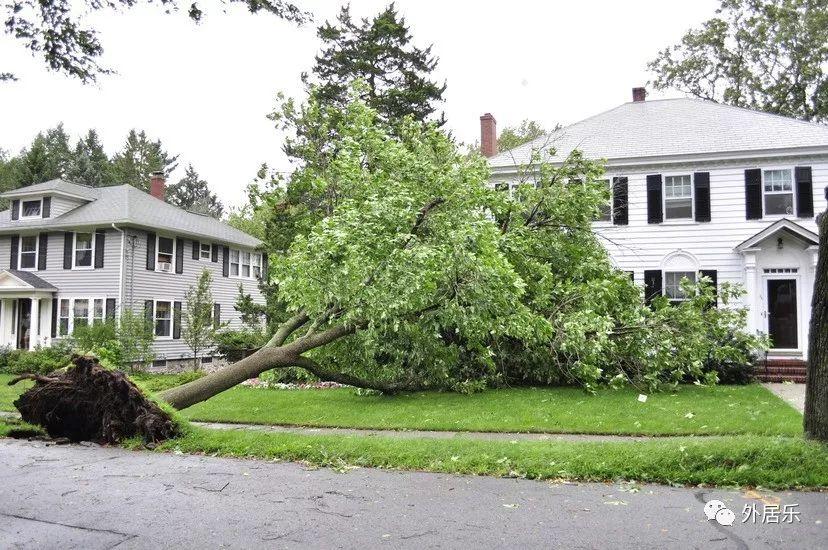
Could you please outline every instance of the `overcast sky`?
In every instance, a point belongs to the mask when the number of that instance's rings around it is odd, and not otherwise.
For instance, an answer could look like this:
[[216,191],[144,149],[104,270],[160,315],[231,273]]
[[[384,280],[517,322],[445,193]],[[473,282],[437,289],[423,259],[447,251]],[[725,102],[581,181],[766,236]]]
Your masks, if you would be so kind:
[[[320,46],[314,30],[319,22],[335,17],[341,2],[297,0],[298,4],[314,13],[316,21],[300,28],[264,14],[252,15],[237,5],[222,14],[219,2],[202,2],[208,18],[197,26],[183,14],[164,15],[158,6],[93,16],[105,52],[102,64],[116,68],[119,74],[101,77],[97,85],[87,86],[51,72],[4,34],[0,39],[0,71],[14,71],[22,79],[15,83],[0,83],[0,147],[14,154],[29,143],[37,132],[62,121],[73,140],[90,128],[97,128],[110,155],[117,151],[130,128],[145,129],[151,137],[160,138],[170,153],[179,153],[182,166],[172,179],[180,177],[184,165],[191,162],[226,204],[237,205],[244,200],[244,190],[262,161],[281,169],[289,167],[280,149],[281,138],[265,115],[273,109],[277,91],[301,98],[300,73],[309,69]],[[630,100],[631,88],[651,80],[645,65],[662,48],[677,41],[685,31],[713,15],[717,0],[553,1],[500,1],[398,0],[398,10],[406,17],[418,46],[433,44],[433,51],[440,59],[437,77],[448,82],[444,105],[449,127],[460,140],[471,142],[479,137],[479,115],[491,111],[500,129],[529,117],[550,126],[574,122]],[[380,11],[387,1],[353,0],[352,15],[367,16]],[[651,93],[650,98],[675,97],[676,93]]]

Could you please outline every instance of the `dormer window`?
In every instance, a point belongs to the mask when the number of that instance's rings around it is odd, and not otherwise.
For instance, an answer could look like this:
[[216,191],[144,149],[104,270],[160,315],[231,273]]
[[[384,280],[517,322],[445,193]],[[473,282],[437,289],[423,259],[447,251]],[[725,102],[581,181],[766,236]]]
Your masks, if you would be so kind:
[[25,200],[21,201],[21,219],[25,219],[42,218],[42,199],[35,199],[33,200]]

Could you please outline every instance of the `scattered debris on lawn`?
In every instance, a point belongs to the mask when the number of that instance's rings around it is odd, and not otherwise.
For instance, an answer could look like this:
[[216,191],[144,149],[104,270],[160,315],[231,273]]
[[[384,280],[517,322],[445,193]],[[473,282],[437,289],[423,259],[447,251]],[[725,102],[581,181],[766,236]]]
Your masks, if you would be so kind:
[[151,401],[120,371],[107,370],[98,363],[97,359],[87,356],[76,356],[73,360],[74,366],[63,372],[57,371],[48,376],[25,374],[10,381],[9,386],[25,379],[30,379],[36,382],[35,386],[25,391],[14,403],[25,422],[43,427],[52,438],[66,437],[71,441],[92,441],[102,443],[114,443],[139,435],[147,443],[156,443],[176,436],[179,432],[178,427],[167,412]]
[[262,380],[258,378],[255,378],[244,381],[241,385],[248,387],[257,388],[287,390],[320,389],[327,389],[344,388],[351,387],[334,382],[326,382],[322,381],[313,383],[288,383],[270,382]]

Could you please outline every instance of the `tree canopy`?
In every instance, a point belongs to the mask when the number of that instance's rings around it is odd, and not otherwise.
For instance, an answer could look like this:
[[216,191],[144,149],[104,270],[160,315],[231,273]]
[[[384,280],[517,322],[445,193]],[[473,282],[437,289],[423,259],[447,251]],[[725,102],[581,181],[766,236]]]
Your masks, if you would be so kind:
[[541,123],[533,120],[524,119],[518,126],[508,126],[502,129],[498,138],[498,151],[501,152],[510,150],[518,146],[538,138],[548,133]]
[[215,193],[211,192],[207,182],[201,178],[191,163],[186,169],[184,177],[174,184],[167,188],[167,202],[186,210],[211,216],[218,219],[222,217],[224,208]]
[[[151,0],[144,2],[136,0],[13,0],[3,5],[5,12],[5,33],[19,42],[35,56],[41,57],[49,69],[78,79],[85,83],[95,82],[98,76],[112,73],[112,69],[100,65],[98,61],[104,50],[90,19],[94,12],[105,11],[127,10],[139,4],[151,4]],[[279,18],[300,24],[310,19],[309,14],[287,0],[227,0],[231,4],[242,4],[252,13],[270,13]],[[206,15],[199,3],[193,2],[187,8],[188,17],[197,23]],[[166,14],[178,11],[180,3],[176,0],[161,0],[157,3]],[[18,79],[13,72],[0,72],[0,81]]]
[[[302,75],[307,85],[318,86],[320,98],[325,102],[342,107],[349,97],[352,86],[358,79],[366,83],[360,90],[360,96],[384,121],[394,121],[410,114],[417,122],[433,118],[438,103],[442,102],[446,86],[432,79],[432,74],[439,61],[432,53],[432,45],[421,49],[413,44],[412,36],[404,18],[399,15],[393,2],[374,17],[353,22],[348,4],[342,7],[335,24],[327,22],[318,28],[317,34],[323,44],[321,52],[317,55],[310,75]],[[438,122],[443,123],[444,119],[441,114]]]
[[722,0],[716,16],[686,33],[679,43],[662,50],[648,66],[657,75],[654,84],[657,89],[674,88],[697,97],[811,121],[828,122],[828,79],[825,72],[828,67],[828,0]]

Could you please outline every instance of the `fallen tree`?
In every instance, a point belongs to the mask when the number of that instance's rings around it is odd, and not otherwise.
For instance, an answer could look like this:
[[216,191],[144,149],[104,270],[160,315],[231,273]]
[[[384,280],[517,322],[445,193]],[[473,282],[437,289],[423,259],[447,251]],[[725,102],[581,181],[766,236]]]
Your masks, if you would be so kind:
[[94,357],[76,356],[73,361],[74,366],[47,376],[28,374],[22,375],[10,381],[10,386],[24,379],[35,380],[35,386],[24,392],[14,403],[24,421],[42,426],[52,438],[66,438],[72,441],[94,441],[102,443],[115,443],[124,439],[139,436],[147,443],[165,440],[178,434],[178,428],[172,418],[156,404],[149,400],[128,378],[124,373],[103,368]]

